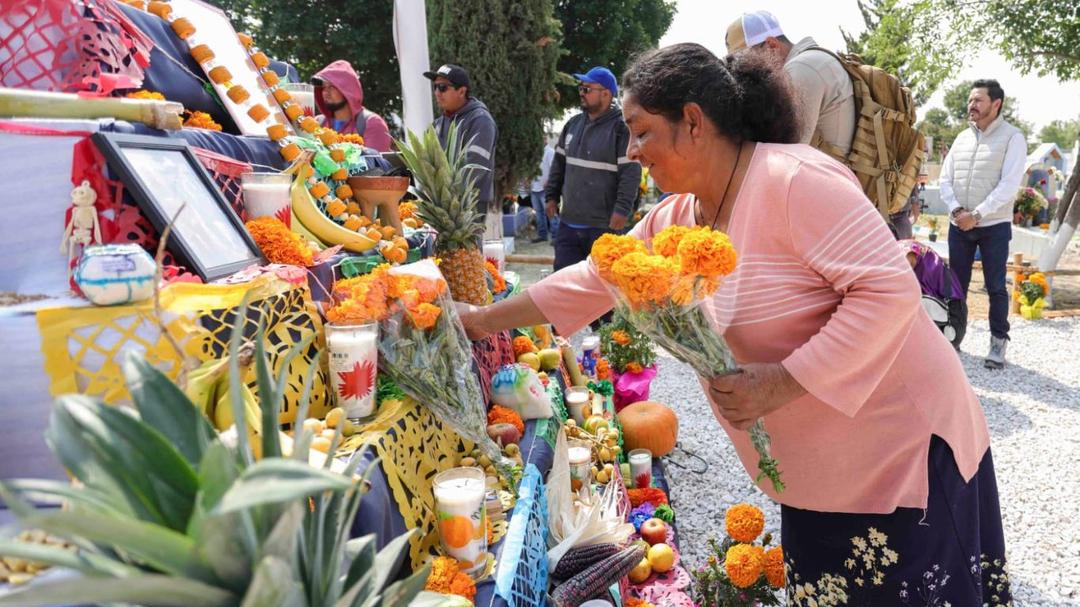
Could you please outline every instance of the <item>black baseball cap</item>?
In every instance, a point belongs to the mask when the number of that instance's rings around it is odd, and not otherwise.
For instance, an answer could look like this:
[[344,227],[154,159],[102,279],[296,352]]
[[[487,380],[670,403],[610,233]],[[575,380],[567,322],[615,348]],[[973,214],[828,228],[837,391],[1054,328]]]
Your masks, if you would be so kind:
[[423,74],[428,79],[434,81],[439,77],[445,78],[456,87],[466,86],[470,86],[470,81],[468,72],[461,66],[454,64],[445,64],[434,71],[428,71]]

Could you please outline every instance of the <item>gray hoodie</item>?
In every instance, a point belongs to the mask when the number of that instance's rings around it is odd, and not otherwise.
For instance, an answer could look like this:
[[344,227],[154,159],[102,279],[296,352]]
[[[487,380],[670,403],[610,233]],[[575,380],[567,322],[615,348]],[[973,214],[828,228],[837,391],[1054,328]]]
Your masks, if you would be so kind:
[[482,213],[488,208],[489,203],[495,200],[493,181],[495,162],[495,148],[497,136],[497,128],[492,116],[484,103],[476,98],[470,97],[462,108],[451,116],[441,115],[435,119],[434,124],[440,143],[446,147],[450,123],[456,123],[459,133],[459,139],[463,144],[467,144],[467,163],[476,164],[485,168],[477,178],[477,183],[479,190],[478,210]]
[[613,214],[628,216],[632,213],[640,184],[641,165],[626,158],[629,131],[617,106],[613,105],[608,111],[592,121],[584,111],[570,119],[561,133],[549,174],[545,199],[558,201],[562,197],[561,221],[565,223],[607,229]]

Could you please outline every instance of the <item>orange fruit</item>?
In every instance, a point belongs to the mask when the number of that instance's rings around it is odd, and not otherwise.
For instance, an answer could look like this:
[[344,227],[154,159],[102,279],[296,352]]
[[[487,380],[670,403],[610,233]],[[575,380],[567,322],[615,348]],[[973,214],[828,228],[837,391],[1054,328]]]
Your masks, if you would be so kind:
[[460,516],[451,516],[440,521],[440,534],[447,547],[453,549],[463,548],[469,543],[473,528],[472,522],[468,517]]

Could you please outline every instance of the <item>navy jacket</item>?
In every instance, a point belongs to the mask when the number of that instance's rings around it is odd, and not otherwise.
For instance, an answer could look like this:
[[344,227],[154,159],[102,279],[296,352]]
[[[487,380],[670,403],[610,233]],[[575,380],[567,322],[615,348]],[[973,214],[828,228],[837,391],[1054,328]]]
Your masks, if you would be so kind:
[[614,105],[606,113],[591,121],[585,111],[573,117],[566,125],[561,133],[551,167],[545,196],[546,200],[562,200],[561,221],[566,223],[607,229],[613,214],[628,216],[632,213],[640,185],[641,169],[639,163],[626,159],[629,131],[622,119],[621,111]]

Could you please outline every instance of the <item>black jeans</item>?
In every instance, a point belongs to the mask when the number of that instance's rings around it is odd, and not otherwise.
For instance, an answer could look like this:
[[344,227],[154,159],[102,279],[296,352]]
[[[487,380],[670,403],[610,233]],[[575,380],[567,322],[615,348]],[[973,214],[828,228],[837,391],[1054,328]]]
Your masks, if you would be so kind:
[[[555,235],[554,242],[555,255],[554,264],[554,270],[556,271],[584,260],[589,256],[593,244],[602,234],[614,232],[606,228],[574,228],[564,224],[560,224]],[[609,312],[589,325],[596,331],[602,323],[610,322],[613,313]]]
[[1011,223],[1004,222],[986,227],[976,227],[966,232],[962,231],[954,225],[950,226],[948,238],[949,250],[949,264],[958,278],[966,296],[971,278],[972,266],[977,249],[980,253],[984,279],[990,302],[989,319],[991,333],[994,337],[1007,339],[1010,326],[1008,319],[1010,298],[1006,285],[1007,266],[1009,243],[1011,239]]

